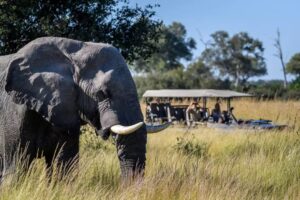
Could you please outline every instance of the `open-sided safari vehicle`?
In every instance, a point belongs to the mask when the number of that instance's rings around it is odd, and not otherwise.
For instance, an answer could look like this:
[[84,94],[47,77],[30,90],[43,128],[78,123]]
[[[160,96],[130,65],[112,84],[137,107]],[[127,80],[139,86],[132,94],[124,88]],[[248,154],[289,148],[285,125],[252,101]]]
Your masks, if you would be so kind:
[[[286,127],[285,125],[279,125],[273,124],[271,120],[265,120],[261,119],[257,120],[237,120],[233,113],[233,107],[231,107],[231,100],[234,98],[239,98],[252,97],[252,95],[229,90],[198,89],[163,89],[159,90],[148,90],[142,95],[146,103],[146,123],[158,125],[167,122],[172,122],[175,124],[184,124],[190,127],[192,127],[200,125],[215,128],[222,128],[226,129],[231,128],[256,129],[282,129]],[[209,98],[216,101],[213,108],[209,108],[207,105]],[[221,111],[220,102],[221,99],[226,101],[226,109]]]

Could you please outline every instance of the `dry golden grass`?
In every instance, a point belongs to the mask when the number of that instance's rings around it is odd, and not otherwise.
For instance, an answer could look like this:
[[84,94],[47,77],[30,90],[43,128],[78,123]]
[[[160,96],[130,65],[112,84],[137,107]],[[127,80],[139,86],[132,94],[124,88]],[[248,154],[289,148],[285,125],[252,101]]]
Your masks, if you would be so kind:
[[256,131],[237,130],[232,132],[203,128],[191,129],[187,133],[186,129],[173,127],[158,134],[149,135],[147,149],[147,162],[145,178],[128,185],[120,183],[120,170],[114,146],[111,141],[104,142],[97,138],[88,127],[84,129],[81,139],[81,152],[79,173],[75,172],[64,180],[51,179],[47,178],[43,160],[37,160],[31,167],[28,173],[23,173],[19,170],[5,178],[0,188],[0,199],[78,199],[163,199],[294,199],[300,199],[300,119],[299,114],[300,102],[291,101],[285,102],[281,101],[257,102],[248,100],[233,102],[236,115],[242,118],[261,118],[272,119],[278,123],[287,124],[292,127],[281,132],[275,131]]
[[236,116],[247,119],[256,118],[269,119],[277,123],[282,124],[286,124],[291,127],[299,129],[300,127],[300,102],[291,100],[291,101],[267,101],[245,100],[242,101],[233,101],[232,105],[233,104],[235,108],[234,112],[235,112]]

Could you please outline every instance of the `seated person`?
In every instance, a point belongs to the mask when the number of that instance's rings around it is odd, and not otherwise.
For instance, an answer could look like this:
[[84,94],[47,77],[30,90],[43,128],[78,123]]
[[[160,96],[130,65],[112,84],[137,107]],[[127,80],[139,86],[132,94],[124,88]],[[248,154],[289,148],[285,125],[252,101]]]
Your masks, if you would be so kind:
[[210,112],[208,108],[202,108],[203,110],[203,121],[207,121],[210,115]]
[[212,111],[213,122],[214,122],[218,123],[220,118],[221,119],[222,119],[221,110],[221,105],[220,107],[221,102],[220,98],[217,98],[217,101],[213,110]]
[[222,123],[228,124],[232,122],[232,120],[235,120],[237,123],[237,121],[234,116],[233,113],[233,109],[235,108],[231,107],[229,112],[227,111],[223,111],[221,117]]
[[187,121],[191,121],[196,122],[201,120],[202,119],[200,107],[198,104],[198,102],[194,101],[192,102],[191,102],[186,111],[187,119]]
[[199,109],[200,121],[207,121],[209,117],[209,112],[208,108],[204,108],[200,107]]
[[167,120],[167,112],[165,103],[162,103],[158,97],[155,102],[151,103],[150,106],[151,114],[153,114],[154,118],[158,118],[157,119],[162,121]]
[[157,116],[159,111],[158,110],[158,106],[156,102],[152,102],[151,104],[150,102],[149,109],[150,113]]
[[149,102],[145,103],[147,104],[146,109],[146,121],[149,122],[154,123],[152,122],[156,121],[158,112],[156,108],[157,108],[157,104],[152,102],[151,103]]
[[161,118],[166,118],[167,116],[167,115],[164,104],[163,103],[159,103],[157,106],[158,113],[158,117]]
[[175,117],[177,121],[184,121],[185,120],[185,116],[184,112],[185,114],[185,109],[183,108],[174,108],[174,117]]
[[230,116],[228,112],[229,111],[223,111],[222,114],[223,118],[222,116],[222,123],[228,124],[230,121]]

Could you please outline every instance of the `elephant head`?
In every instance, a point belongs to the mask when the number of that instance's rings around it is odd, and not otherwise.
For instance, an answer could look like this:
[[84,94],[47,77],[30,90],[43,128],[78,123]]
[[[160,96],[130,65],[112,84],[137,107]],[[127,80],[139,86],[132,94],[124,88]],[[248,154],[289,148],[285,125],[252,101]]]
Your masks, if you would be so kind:
[[25,104],[28,108],[37,112],[46,120],[54,126],[68,130],[70,134],[77,134],[82,121],[91,124],[105,140],[111,132],[116,133],[116,141],[117,151],[121,167],[122,175],[126,176],[130,173],[140,173],[144,170],[147,136],[146,127],[143,122],[143,118],[137,96],[136,87],[126,64],[123,58],[117,49],[107,44],[84,42],[63,38],[47,37],[43,37],[35,40],[28,44],[13,55],[8,68],[5,89],[16,104]]

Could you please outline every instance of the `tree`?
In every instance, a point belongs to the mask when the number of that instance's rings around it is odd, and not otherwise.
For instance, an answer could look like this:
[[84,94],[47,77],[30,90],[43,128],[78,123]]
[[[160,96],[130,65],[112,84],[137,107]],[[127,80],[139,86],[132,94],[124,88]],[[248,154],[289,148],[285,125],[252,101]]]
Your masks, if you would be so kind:
[[187,84],[189,88],[203,88],[209,81],[213,79],[213,75],[209,67],[204,64],[201,59],[198,59],[198,60],[192,63],[187,67],[186,74],[187,80]]
[[285,63],[283,59],[283,53],[281,43],[280,36],[280,32],[278,28],[277,33],[277,39],[276,37],[274,45],[277,51],[278,52],[274,55],[279,58],[281,63],[284,77],[284,88],[287,88],[288,82],[287,84],[286,69]]
[[295,75],[298,77],[300,77],[300,53],[296,53],[296,54],[292,56],[292,57],[287,64],[287,68],[286,68],[288,73]]
[[[287,64],[287,69],[286,67],[287,72],[291,74],[296,76],[296,79],[293,80],[289,86],[290,89],[299,91],[300,89],[300,53],[296,53],[296,54],[292,56],[292,57]],[[300,97],[299,95],[298,97]]]
[[188,88],[193,89],[191,88],[197,89],[202,88],[211,89],[209,88],[218,89],[229,89],[230,85],[228,84],[228,80],[224,80],[218,79],[214,76],[209,66],[205,65],[201,58],[198,58],[198,59],[189,65],[188,66],[184,74],[186,83],[185,82],[186,86],[184,87]]
[[167,89],[165,88],[174,89],[193,89],[206,88],[223,89],[227,89],[230,87],[230,83],[227,79],[223,80],[215,78],[212,73],[210,68],[203,63],[201,59],[199,59],[189,65],[188,65],[186,69],[182,68],[178,68],[163,72],[164,73],[150,73],[139,75],[134,77],[138,90],[140,98],[144,92],[148,89]]
[[162,25],[162,33],[158,41],[158,51],[151,56],[148,60],[143,59],[139,59],[134,65],[134,69],[139,72],[147,72],[145,73],[151,72],[158,71],[162,72],[179,68],[183,68],[182,60],[188,61],[192,59],[192,50],[196,48],[196,44],[195,40],[191,38],[187,38],[186,34],[186,30],[183,24],[174,21],[171,25],[167,26]]
[[247,33],[241,32],[230,37],[228,33],[224,31],[217,31],[211,35],[213,41],[208,44],[206,49],[202,52],[202,58],[205,64],[217,70],[221,76],[227,77],[234,81],[235,87],[245,84],[250,77],[259,76],[263,75],[267,73],[266,66],[263,55],[264,48],[262,42],[256,39],[251,38]]
[[131,61],[141,57],[146,58],[152,54],[156,49],[156,44],[160,31],[161,22],[152,18],[156,15],[153,10],[154,6],[149,5],[143,8],[138,6],[130,7],[128,0],[87,0],[83,1],[79,0],[61,0],[57,1],[45,0],[36,0],[38,1],[26,0],[11,1],[9,0],[0,0],[0,54],[7,54],[15,52],[26,43],[38,37],[47,36],[58,36],[87,41],[110,43],[120,49],[124,57]]
[[154,73],[149,73],[145,76],[142,75],[136,76],[134,78],[136,84],[139,97],[141,97],[144,92],[149,89],[187,89],[187,83],[184,69],[182,68],[178,68],[176,69],[170,70],[163,73],[158,73],[160,72]]

